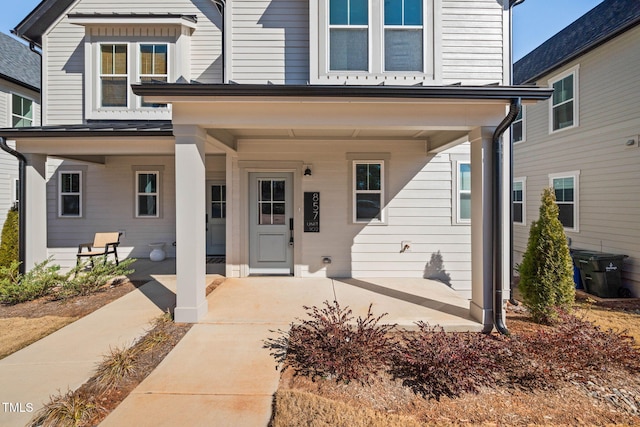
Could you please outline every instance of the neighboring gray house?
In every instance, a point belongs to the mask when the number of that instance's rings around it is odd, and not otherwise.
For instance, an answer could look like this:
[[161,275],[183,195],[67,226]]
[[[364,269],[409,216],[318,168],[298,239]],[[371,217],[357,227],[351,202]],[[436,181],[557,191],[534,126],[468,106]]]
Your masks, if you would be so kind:
[[[40,57],[29,49],[26,45],[5,34],[0,33],[0,128],[7,127],[15,127],[38,126],[40,122]],[[0,228],[4,222],[7,212],[17,201],[18,163],[15,158],[0,150]]]
[[[521,102],[533,103],[550,97],[550,89],[510,86],[510,25],[512,0],[343,0],[239,0],[231,2],[204,0],[139,1],[45,0],[14,29],[18,35],[42,48],[44,58],[43,107],[45,127],[0,131],[0,136],[17,139],[17,149],[27,157],[27,266],[53,255],[57,263],[74,264],[77,244],[91,238],[96,231],[123,230],[122,255],[149,257],[149,244],[163,241],[177,265],[177,320],[195,322],[206,313],[205,278],[207,255],[225,255],[227,277],[273,274],[307,277],[446,277],[450,286],[470,300],[470,315],[491,328],[495,285],[498,290],[508,287],[509,229],[509,176],[495,171],[508,170],[510,146],[494,161],[502,135]],[[434,272],[431,260],[447,270]]]
[[640,173],[640,148],[638,142],[640,128],[640,0],[606,0],[514,64],[514,81],[519,84],[535,84],[556,89],[553,98],[543,103],[526,107],[521,118],[514,126],[514,251],[517,262],[526,248],[530,222],[537,219],[540,197],[543,187],[555,187],[562,222],[572,247],[628,255],[622,275],[623,282],[636,296],[640,296]]

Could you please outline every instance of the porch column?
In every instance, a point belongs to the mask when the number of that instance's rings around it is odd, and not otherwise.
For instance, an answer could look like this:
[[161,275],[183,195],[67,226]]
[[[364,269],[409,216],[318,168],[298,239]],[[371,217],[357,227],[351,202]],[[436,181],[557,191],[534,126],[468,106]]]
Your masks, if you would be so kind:
[[46,164],[47,156],[39,154],[25,154],[27,161],[25,167],[25,200],[21,201],[20,209],[22,209],[25,215],[26,228],[25,233],[25,271],[31,270],[35,264],[41,263],[47,259],[47,206],[46,183]]
[[492,172],[493,164],[491,148],[491,141],[494,128],[475,128],[469,135],[471,149],[471,227],[472,269],[472,298],[470,304],[470,313],[473,318],[483,323],[487,329],[493,326],[492,299],[493,287],[492,283],[493,279],[492,220]]
[[185,125],[176,125],[174,129],[175,143],[176,222],[176,256],[177,296],[175,312],[175,322],[195,323],[205,316],[208,308],[206,297],[206,226],[205,222],[206,204],[205,146],[206,134],[204,130],[197,126]]

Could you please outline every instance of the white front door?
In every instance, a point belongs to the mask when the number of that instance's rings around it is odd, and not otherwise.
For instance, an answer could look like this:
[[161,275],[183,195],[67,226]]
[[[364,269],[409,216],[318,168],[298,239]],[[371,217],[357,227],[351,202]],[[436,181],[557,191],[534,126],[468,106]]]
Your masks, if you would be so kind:
[[207,191],[206,236],[206,251],[207,255],[225,255],[226,207],[226,188],[225,184],[209,181],[207,183]]
[[289,275],[293,273],[293,229],[292,189],[293,177],[292,173],[249,173],[249,222],[250,245],[249,256],[249,274],[278,274]]

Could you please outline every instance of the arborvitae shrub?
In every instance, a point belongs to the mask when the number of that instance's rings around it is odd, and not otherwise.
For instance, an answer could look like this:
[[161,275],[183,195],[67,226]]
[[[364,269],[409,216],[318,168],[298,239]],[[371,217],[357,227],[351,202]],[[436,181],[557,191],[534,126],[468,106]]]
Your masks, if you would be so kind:
[[2,230],[0,245],[0,267],[10,267],[12,263],[18,261],[19,255],[19,219],[18,210],[11,208],[8,213],[4,224]]
[[541,323],[554,323],[558,316],[558,309],[570,309],[575,297],[572,262],[564,229],[558,217],[559,211],[552,188],[546,188],[543,192],[538,221],[534,221],[531,226],[527,248],[519,268],[520,278],[519,288],[522,294],[523,302],[531,314],[534,320]]

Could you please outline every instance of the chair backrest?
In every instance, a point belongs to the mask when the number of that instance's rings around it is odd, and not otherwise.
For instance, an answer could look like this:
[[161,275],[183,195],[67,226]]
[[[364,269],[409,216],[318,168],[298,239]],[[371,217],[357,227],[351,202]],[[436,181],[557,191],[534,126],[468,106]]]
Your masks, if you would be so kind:
[[93,247],[105,247],[106,244],[111,243],[119,242],[119,240],[121,233],[119,232],[100,232],[95,234],[93,245]]

